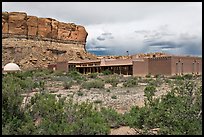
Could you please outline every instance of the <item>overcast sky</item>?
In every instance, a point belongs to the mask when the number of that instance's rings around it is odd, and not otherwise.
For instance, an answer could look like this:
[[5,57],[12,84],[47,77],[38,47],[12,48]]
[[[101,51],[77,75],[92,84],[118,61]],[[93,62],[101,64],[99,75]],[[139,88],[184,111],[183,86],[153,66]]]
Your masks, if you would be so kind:
[[62,22],[72,22],[78,25],[83,25],[86,29],[88,33],[86,47],[87,51],[98,54],[121,55],[126,55],[128,50],[129,54],[156,52],[163,52],[180,55],[195,55],[202,56],[202,2],[169,2],[128,2],[88,2],[24,2],[2,2],[2,10],[10,12],[13,11],[20,11],[25,12],[29,15],[32,15],[40,17],[54,18]]

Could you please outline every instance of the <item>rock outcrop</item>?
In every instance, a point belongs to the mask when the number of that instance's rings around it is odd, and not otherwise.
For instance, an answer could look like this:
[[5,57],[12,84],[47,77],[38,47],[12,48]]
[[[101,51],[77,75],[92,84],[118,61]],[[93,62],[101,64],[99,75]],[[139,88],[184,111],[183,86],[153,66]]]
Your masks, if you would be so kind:
[[66,23],[60,22],[54,19],[48,18],[39,18],[35,16],[29,16],[25,13],[21,12],[2,12],[2,34],[3,56],[2,60],[3,64],[7,63],[13,60],[13,61],[21,66],[21,68],[28,69],[35,67],[36,68],[47,67],[48,64],[53,63],[57,61],[72,60],[78,60],[87,58],[94,59],[97,57],[92,54],[86,52],[85,48],[86,40],[88,34],[83,26],[77,25],[73,23]]

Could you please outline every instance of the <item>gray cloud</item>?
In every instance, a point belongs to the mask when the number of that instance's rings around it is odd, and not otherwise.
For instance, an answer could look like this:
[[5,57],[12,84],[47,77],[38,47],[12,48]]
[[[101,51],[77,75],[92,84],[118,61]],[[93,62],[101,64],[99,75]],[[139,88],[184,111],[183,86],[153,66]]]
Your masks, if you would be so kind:
[[106,39],[104,37],[100,36],[96,38],[98,39],[96,40],[103,41]]
[[202,55],[202,2],[153,2],[110,2],[2,2],[2,11],[19,11],[26,12],[30,15],[34,15],[40,17],[54,18],[62,22],[73,22],[76,24],[85,26],[88,33],[86,48],[96,50],[107,49],[107,52],[102,52],[108,54],[126,54],[126,50],[131,54],[144,52],[144,53],[156,51],[158,52],[162,51],[174,54],[187,54]]
[[107,32],[105,33],[100,34],[106,36],[111,36],[113,34],[108,32]]
[[105,32],[107,33],[102,33],[101,35],[97,37],[97,40],[102,41],[109,39],[114,39],[114,36],[113,38],[112,33],[109,33]]
[[181,47],[181,45],[174,43],[176,42],[168,41],[162,41],[158,42],[154,42],[148,45],[151,47],[153,46],[154,47],[169,48]]

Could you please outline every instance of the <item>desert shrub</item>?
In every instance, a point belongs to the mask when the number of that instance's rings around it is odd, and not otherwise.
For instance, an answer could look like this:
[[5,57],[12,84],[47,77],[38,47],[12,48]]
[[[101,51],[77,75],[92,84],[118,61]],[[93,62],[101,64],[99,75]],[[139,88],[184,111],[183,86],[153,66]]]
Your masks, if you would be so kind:
[[144,124],[144,120],[147,114],[146,110],[147,111],[148,110],[144,107],[140,108],[137,106],[133,106],[130,111],[125,113],[124,116],[123,115],[125,125],[127,125],[134,128],[138,128],[142,129]]
[[102,100],[95,100],[94,103],[99,104],[103,103],[102,102]]
[[72,131],[71,129],[70,134],[75,135],[101,135],[101,134],[105,135],[109,133],[110,129],[102,114],[94,109],[93,104],[88,102],[84,102],[80,104],[73,104],[72,100],[71,102],[70,102],[65,106],[67,106],[66,111],[68,115],[68,123],[70,124]]
[[97,78],[98,74],[99,73],[91,73],[87,76],[90,78]]
[[119,125],[123,125],[123,119],[122,115],[116,112],[115,109],[102,107],[100,112],[101,112],[106,121],[110,126],[112,128],[116,128],[121,126]]
[[191,80],[193,77],[193,75],[192,74],[187,74],[182,77],[185,79]]
[[184,80],[184,77],[183,77],[179,75],[175,75],[168,78],[178,80]]
[[22,80],[24,80],[28,77],[32,77],[34,74],[34,70],[29,70],[27,71],[21,71],[11,74],[6,74],[8,75],[12,75],[21,79]]
[[147,78],[151,78],[151,74],[147,74],[145,77]]
[[109,83],[114,87],[116,87],[119,82],[119,79],[115,76],[111,76],[113,77],[107,77],[104,79],[105,83]]
[[[153,100],[153,96],[155,95],[156,89],[155,86],[152,86],[151,85],[146,87],[146,88],[144,89],[144,96],[147,97],[147,100],[145,99],[145,104],[150,103],[151,104]],[[147,102],[148,101],[148,102]]]
[[70,89],[73,84],[73,82],[71,81],[64,81],[63,85],[64,89]]
[[77,94],[79,96],[83,96],[83,92],[82,91],[78,91]]
[[33,70],[33,77],[45,77],[46,78],[50,76],[53,72],[53,71],[46,69],[36,69],[38,70]]
[[171,83],[171,80],[169,79],[165,79],[165,82],[169,84]]
[[154,76],[156,77],[154,78],[164,78],[164,75],[158,74]]
[[125,87],[133,87],[137,85],[138,85],[138,81],[137,77],[130,77],[130,78],[126,80],[123,84]]
[[104,82],[102,80],[98,79],[96,80],[88,81],[83,83],[82,86],[82,87],[87,89],[96,88],[104,88]]
[[24,90],[19,83],[20,78],[15,75],[5,75],[3,79],[2,80],[2,134],[20,134],[18,131],[19,127],[23,126],[26,123],[24,122],[30,123],[26,121],[26,116],[24,113],[21,108],[21,104],[23,100],[23,96],[20,95],[25,92]]
[[55,76],[51,78],[53,81],[72,81],[73,79],[71,77],[63,76]]
[[[159,98],[152,100],[152,98],[155,88],[149,87],[145,89],[145,95],[151,103],[145,104],[145,106],[140,108],[138,107],[132,107],[131,110],[124,115],[124,119],[127,125],[131,126],[130,127],[146,129],[148,130],[154,128],[160,128],[159,134],[172,135],[202,135],[202,114],[199,112],[202,112],[202,86],[198,88],[195,88],[194,84],[186,80],[186,82],[179,86],[172,89],[167,95],[163,95],[159,100]],[[195,95],[193,96],[192,92],[195,92]]]
[[107,89],[106,92],[111,92],[110,89]]
[[102,72],[104,76],[105,75],[109,75],[113,73],[109,70],[107,69]]
[[81,74],[77,71],[69,71],[67,74],[67,76],[73,77],[73,78],[81,76]]
[[8,79],[12,79],[12,82],[20,86],[20,87],[24,93],[27,92],[32,92],[30,91],[34,88],[40,88],[44,87],[44,85],[40,85],[40,82],[43,80],[34,81],[32,77],[28,76],[28,77],[25,76],[25,72],[17,72],[19,73],[9,74],[4,75],[3,79],[6,81],[11,81]]
[[65,76],[64,72],[62,71],[54,71],[53,75],[56,76]]
[[[110,130],[109,126],[102,114],[94,108],[92,104],[88,102],[80,103],[75,103],[71,100],[67,101],[64,97],[60,97],[59,100],[56,100],[55,95],[44,93],[35,94],[35,96],[31,97],[30,103],[26,104],[24,109],[21,108],[21,104],[23,100],[21,93],[23,93],[25,89],[23,89],[19,83],[20,78],[15,75],[4,75],[2,83],[2,134],[9,134],[18,135],[22,134],[31,135],[68,135],[66,134],[75,135],[80,135],[82,134],[87,135],[108,134]],[[39,123],[36,126],[36,120],[40,119]]]
[[161,81],[152,79],[151,77],[148,81],[148,85],[151,86],[159,86],[161,83]]
[[65,98],[59,98],[59,101],[56,101],[54,95],[45,94],[43,95],[36,95],[32,100],[33,109],[31,110],[30,111],[32,117],[38,116],[42,117],[42,121],[34,132],[35,134],[48,135],[67,135],[65,134],[74,135],[87,135],[108,134],[110,129],[107,123],[101,114],[101,113],[95,110],[92,103],[86,102],[80,103],[75,103],[71,100],[65,101]]
[[86,78],[80,73],[76,71],[71,71],[67,73],[67,76],[72,78],[72,79],[77,81],[77,83],[80,83],[86,80]]
[[117,99],[117,96],[116,95],[112,95],[111,98],[113,99]]

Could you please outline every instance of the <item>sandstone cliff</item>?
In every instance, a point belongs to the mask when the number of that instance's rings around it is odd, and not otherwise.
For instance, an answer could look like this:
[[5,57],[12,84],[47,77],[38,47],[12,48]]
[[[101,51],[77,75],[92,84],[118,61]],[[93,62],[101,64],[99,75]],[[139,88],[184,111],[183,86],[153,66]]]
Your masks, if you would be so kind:
[[86,40],[88,34],[83,26],[77,25],[73,23],[66,23],[60,22],[54,19],[48,18],[39,18],[35,16],[29,16],[25,13],[21,12],[2,12],[2,43],[3,49],[2,47],[3,52],[2,59],[3,64],[13,61],[18,64],[24,69],[29,69],[36,68],[47,67],[48,64],[53,63],[57,61],[71,60],[92,59],[96,59],[96,56],[92,54],[86,52],[85,48]]

